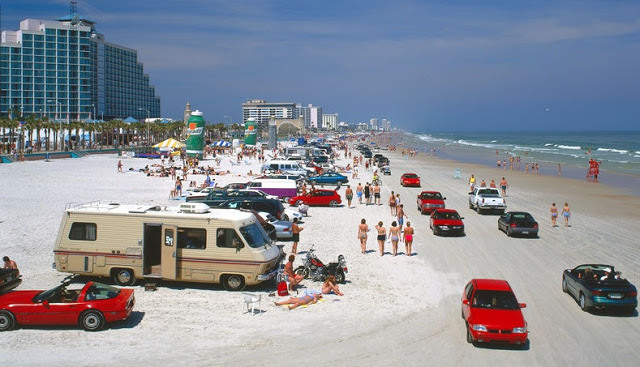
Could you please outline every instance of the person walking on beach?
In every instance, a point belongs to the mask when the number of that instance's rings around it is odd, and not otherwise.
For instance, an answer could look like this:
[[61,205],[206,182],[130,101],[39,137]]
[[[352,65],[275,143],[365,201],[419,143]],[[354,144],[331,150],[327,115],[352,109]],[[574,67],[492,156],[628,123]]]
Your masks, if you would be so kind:
[[555,202],[553,202],[551,208],[550,207],[551,218],[552,228],[554,228],[557,226],[556,222],[558,214],[558,209]]
[[367,182],[365,185],[364,190],[364,194],[366,206],[370,204],[370,195],[371,191],[370,184]]
[[412,256],[412,246],[414,231],[413,227],[411,227],[411,223],[407,222],[406,228],[404,229],[403,236],[403,240],[405,244],[405,254],[408,256]]
[[348,202],[348,208],[351,208],[351,204],[353,196],[353,191],[350,187],[350,185],[347,185],[347,187],[345,191],[345,196]]
[[373,188],[374,200],[375,198],[375,204],[380,205],[381,205],[380,198],[380,187],[377,182]]
[[292,232],[293,236],[292,240],[293,240],[292,250],[292,254],[297,254],[297,248],[299,240],[299,235],[300,233],[304,228],[298,225],[299,220],[298,218],[294,218],[292,225]]
[[470,191],[473,191],[475,187],[476,179],[474,175],[473,173],[469,179]]
[[379,251],[381,257],[384,253],[384,244],[386,240],[386,230],[383,226],[383,222],[379,221],[375,228],[377,231],[377,239],[379,247]]
[[402,229],[404,221],[404,217],[406,217],[406,215],[403,208],[403,204],[399,204],[397,208],[397,220],[399,228],[399,231],[402,232]]
[[358,185],[356,189],[356,194],[358,198],[359,204],[362,204],[363,188],[362,184],[360,183],[358,183]]
[[494,180],[492,179],[490,183],[490,186],[488,187],[492,188],[496,188],[496,184]]
[[390,229],[389,227],[389,233],[392,246],[392,250],[393,256],[397,255],[398,246],[398,242],[400,238],[400,227],[398,226],[396,221],[392,221]]
[[366,220],[363,218],[358,228],[358,238],[360,242],[362,254],[366,254],[366,250],[367,234],[369,230],[369,228],[367,224],[366,225]]
[[117,164],[117,172],[123,173],[123,165],[120,159]]
[[565,227],[569,227],[570,209],[569,205],[566,201],[565,203],[562,212],[562,214],[564,218],[565,223]]
[[506,197],[506,190],[508,186],[508,184],[505,178],[506,177],[502,177],[502,180],[500,181],[500,185],[503,197]]
[[391,196],[390,196],[388,204],[390,207],[391,216],[395,217],[396,215],[396,200],[394,192],[395,191],[391,191]]

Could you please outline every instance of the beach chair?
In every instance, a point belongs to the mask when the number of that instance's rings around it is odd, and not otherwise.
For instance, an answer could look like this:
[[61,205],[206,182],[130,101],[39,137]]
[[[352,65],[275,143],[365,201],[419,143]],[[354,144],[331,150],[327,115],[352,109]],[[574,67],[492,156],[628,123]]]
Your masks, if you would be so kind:
[[461,169],[455,169],[454,172],[454,179],[461,179]]
[[[257,294],[243,292],[243,313],[244,313],[251,312],[253,316],[254,314],[255,316],[255,308],[256,302],[258,305],[258,311],[260,314],[261,306],[261,295]],[[245,312],[245,308],[246,308],[246,312]]]

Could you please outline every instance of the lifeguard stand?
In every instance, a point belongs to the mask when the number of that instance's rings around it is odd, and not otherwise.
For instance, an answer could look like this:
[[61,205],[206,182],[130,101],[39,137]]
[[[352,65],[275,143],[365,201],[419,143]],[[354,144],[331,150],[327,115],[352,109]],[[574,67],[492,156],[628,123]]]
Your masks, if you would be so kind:
[[461,174],[461,169],[457,168],[454,171],[454,179],[461,179],[462,175]]

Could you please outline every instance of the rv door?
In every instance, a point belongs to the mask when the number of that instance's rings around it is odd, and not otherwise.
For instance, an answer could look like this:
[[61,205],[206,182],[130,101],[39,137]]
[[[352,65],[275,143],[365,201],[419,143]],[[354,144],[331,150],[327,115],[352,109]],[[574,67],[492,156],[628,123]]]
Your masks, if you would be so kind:
[[163,225],[162,229],[163,235],[161,258],[161,274],[163,279],[176,279],[177,273],[176,248],[177,250],[177,226]]

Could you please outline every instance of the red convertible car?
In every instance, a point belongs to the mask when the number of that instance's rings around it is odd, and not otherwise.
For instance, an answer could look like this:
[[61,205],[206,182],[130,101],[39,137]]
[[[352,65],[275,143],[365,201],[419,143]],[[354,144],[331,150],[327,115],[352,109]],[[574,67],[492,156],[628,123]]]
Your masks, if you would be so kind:
[[337,191],[328,189],[317,189],[310,192],[305,195],[294,196],[289,199],[289,205],[299,205],[303,203],[310,206],[330,206],[334,207],[341,204],[341,198]]
[[403,186],[411,186],[420,187],[421,185],[420,178],[417,174],[413,173],[405,173],[401,176],[400,180],[400,184]]
[[88,331],[96,331],[101,329],[108,323],[127,319],[131,313],[135,302],[134,289],[121,289],[95,282],[89,282],[80,289],[67,289],[68,283],[64,283],[47,291],[29,290],[22,290],[10,292],[0,296],[0,331],[7,331],[12,329],[17,325],[79,325]]
[[504,280],[486,279],[472,279],[465,287],[462,297],[462,317],[465,321],[467,332],[467,342],[471,343],[490,342],[524,345],[528,337],[527,325],[520,308],[525,308],[526,304],[518,302],[508,282]]

